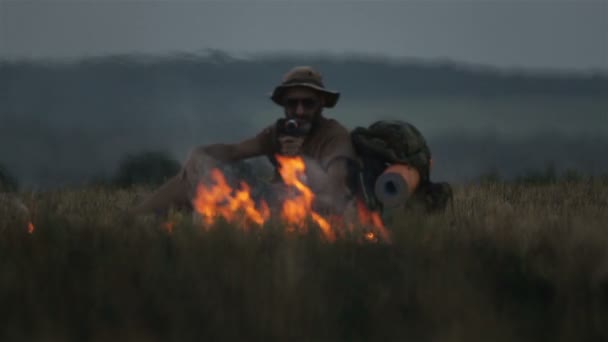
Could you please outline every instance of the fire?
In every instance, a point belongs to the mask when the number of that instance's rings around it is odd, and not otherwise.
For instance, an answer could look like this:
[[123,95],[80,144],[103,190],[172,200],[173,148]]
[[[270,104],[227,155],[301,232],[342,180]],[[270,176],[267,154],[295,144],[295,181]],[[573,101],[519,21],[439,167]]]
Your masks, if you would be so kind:
[[174,229],[174,223],[169,221],[170,222],[165,222],[163,225],[164,229],[166,230],[168,234],[172,234],[172,233]]
[[368,232],[364,234],[364,238],[368,241],[371,242],[377,242],[377,239],[376,234],[375,234],[372,232]]
[[27,229],[27,233],[29,234],[33,234],[35,230],[35,228],[32,222],[30,222],[32,221],[28,222]]
[[[366,226],[370,226],[377,231],[378,235],[386,242],[390,242],[390,235],[388,231],[384,225],[379,213],[369,211],[363,202],[357,200],[357,210],[360,224]],[[366,235],[366,239],[369,240],[367,237]]]
[[270,217],[270,212],[267,204],[262,201],[260,208],[256,208],[255,203],[251,197],[249,187],[245,182],[241,182],[241,187],[237,190],[233,190],[227,182],[221,171],[217,169],[212,169],[211,174],[212,181],[216,184],[209,186],[201,183],[198,187],[196,196],[193,202],[194,209],[200,214],[207,225],[213,224],[218,217],[222,217],[228,222],[234,222],[238,219],[239,223],[245,224],[247,220],[251,221],[261,226]]
[[305,164],[302,158],[298,157],[288,157],[277,155],[277,160],[280,165],[279,171],[285,184],[298,191],[292,198],[288,198],[284,201],[281,215],[284,220],[289,224],[297,227],[303,229],[308,215],[320,227],[323,234],[327,240],[334,241],[336,237],[329,222],[319,214],[312,210],[312,205],[314,198],[314,194],[301,180],[304,176],[306,168]]
[[[257,206],[251,195],[251,190],[248,184],[241,182],[238,189],[232,189],[219,169],[212,169],[210,175],[212,184],[198,184],[196,195],[192,203],[195,210],[201,217],[205,226],[211,227],[219,217],[246,230],[252,223],[261,227],[268,221],[271,215],[270,210],[266,202],[261,200]],[[280,208],[280,218],[287,226],[288,231],[293,232],[306,233],[310,227],[308,222],[314,222],[326,240],[332,242],[336,240],[338,233],[344,232],[347,227],[353,233],[353,226],[344,227],[345,223],[340,219],[324,217],[313,209],[315,196],[313,192],[304,182],[306,167],[303,159],[299,157],[288,157],[276,155],[279,166],[279,172],[288,190],[287,198],[282,201]],[[364,240],[371,242],[376,242],[380,239],[386,242],[390,242],[390,237],[378,213],[368,211],[362,203],[357,202],[358,216],[361,225],[372,229],[363,235]],[[168,223],[165,227],[171,233],[174,225]]]

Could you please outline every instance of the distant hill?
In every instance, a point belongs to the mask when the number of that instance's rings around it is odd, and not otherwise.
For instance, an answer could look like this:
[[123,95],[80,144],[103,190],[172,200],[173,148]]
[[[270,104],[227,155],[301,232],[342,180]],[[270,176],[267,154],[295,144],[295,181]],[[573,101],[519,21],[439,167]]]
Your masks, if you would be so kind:
[[58,78],[76,82],[94,78],[101,82],[100,87],[106,82],[123,80],[131,84],[166,82],[166,85],[185,84],[212,91],[220,91],[228,87],[237,93],[259,93],[261,89],[272,87],[286,70],[296,65],[311,65],[320,69],[330,85],[352,95],[382,96],[437,95],[499,96],[512,95],[565,95],[601,96],[608,94],[608,73],[577,73],[507,69],[448,62],[427,62],[419,60],[356,56],[333,57],[313,56],[304,57],[290,56],[269,56],[247,59],[235,58],[219,50],[205,55],[184,54],[160,57],[141,55],[119,55],[69,60],[42,60],[0,61],[0,70],[3,82],[14,83],[26,76],[43,81]]
[[[143,56],[133,55],[96,57],[76,60],[0,60],[0,161],[28,184],[51,185],[71,183],[111,173],[124,155],[147,150],[166,150],[182,161],[191,146],[216,141],[233,141],[253,134],[282,115],[282,111],[268,100],[268,94],[287,70],[296,65],[311,65],[322,71],[328,87],[342,92],[341,104],[327,115],[335,115],[348,126],[363,125],[382,117],[401,118],[417,124],[432,141],[444,141],[445,134],[460,135],[472,139],[484,139],[493,128],[508,141],[523,134],[524,142],[537,131],[554,132],[576,143],[578,137],[589,133],[608,134],[608,125],[602,125],[608,111],[608,75],[506,70],[446,62],[433,62],[352,56],[263,56],[246,59],[233,57],[220,51],[214,51],[206,55]],[[466,166],[474,169],[478,166],[468,161]]]

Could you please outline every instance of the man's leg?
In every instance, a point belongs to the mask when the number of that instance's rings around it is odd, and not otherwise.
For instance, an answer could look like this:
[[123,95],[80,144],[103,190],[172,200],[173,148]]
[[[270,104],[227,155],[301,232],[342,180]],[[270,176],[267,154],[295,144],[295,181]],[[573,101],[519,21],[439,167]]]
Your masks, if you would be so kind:
[[190,154],[181,171],[175,176],[165,183],[141,203],[130,211],[134,214],[159,213],[164,213],[172,207],[179,207],[191,209],[191,199],[195,196],[198,183],[208,172],[212,168],[217,166],[218,162],[203,152],[201,148],[196,148]]
[[175,176],[165,183],[141,203],[131,210],[132,214],[165,213],[171,206],[180,207],[186,207],[190,206],[189,187],[190,187],[188,183],[181,173]]

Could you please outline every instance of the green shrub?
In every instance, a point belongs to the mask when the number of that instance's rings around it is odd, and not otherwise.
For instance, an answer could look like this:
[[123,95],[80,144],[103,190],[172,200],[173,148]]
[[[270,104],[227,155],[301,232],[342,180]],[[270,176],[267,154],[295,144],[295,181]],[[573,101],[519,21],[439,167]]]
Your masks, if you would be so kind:
[[516,177],[515,181],[516,183],[532,185],[553,184],[558,180],[557,170],[554,163],[546,163],[544,170],[530,170],[526,171],[523,175]]
[[157,151],[148,151],[126,156],[119,164],[118,169],[113,179],[113,183],[121,187],[126,187],[136,185],[159,185],[177,173],[180,169],[180,163],[170,157],[168,153]]

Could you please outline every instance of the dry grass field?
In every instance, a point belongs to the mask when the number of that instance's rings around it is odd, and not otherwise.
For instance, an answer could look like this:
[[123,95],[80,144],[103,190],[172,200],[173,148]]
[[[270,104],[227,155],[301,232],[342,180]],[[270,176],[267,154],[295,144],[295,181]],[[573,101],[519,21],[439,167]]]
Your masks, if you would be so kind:
[[0,208],[0,341],[201,341],[205,340],[324,341],[598,341],[608,339],[608,205],[608,181],[557,182],[543,185],[495,183],[456,186],[453,207],[442,214],[429,216],[403,215],[387,223],[392,235],[392,243],[366,242],[353,233],[328,243],[314,228],[304,235],[288,233],[277,222],[245,231],[221,222],[206,230],[181,213],[170,213],[171,229],[166,221],[152,217],[130,217],[123,212],[146,193],[146,189],[123,190],[99,187],[19,194],[31,213],[32,227],[5,202]]

